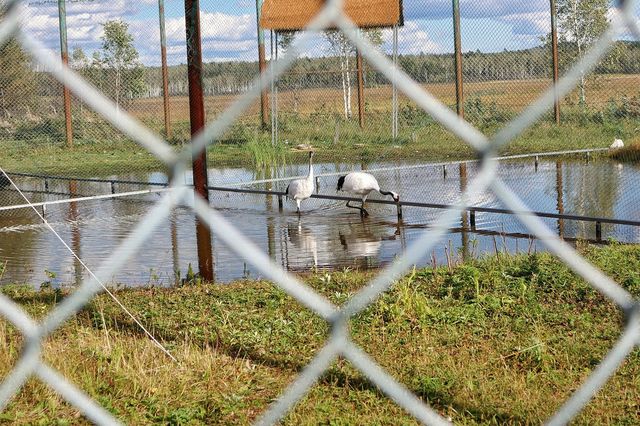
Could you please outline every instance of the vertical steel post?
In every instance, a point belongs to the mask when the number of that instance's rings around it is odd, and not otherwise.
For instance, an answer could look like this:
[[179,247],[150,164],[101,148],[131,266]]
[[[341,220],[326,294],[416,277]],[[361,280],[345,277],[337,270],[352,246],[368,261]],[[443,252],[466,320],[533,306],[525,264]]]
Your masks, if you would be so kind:
[[[185,0],[186,39],[188,72],[191,136],[197,133],[205,126],[205,117],[202,81],[202,61],[199,0]],[[197,239],[199,268],[201,277],[206,280],[213,281],[213,258],[211,236],[210,229],[198,218],[196,224],[196,235]],[[209,200],[208,192],[206,148],[201,153],[193,155],[193,171],[194,191],[205,200]]]
[[165,125],[165,135],[167,139],[170,139],[172,135],[171,126],[169,96],[169,89],[168,85],[169,83],[167,62],[166,43],[165,17],[164,0],[158,0],[159,10],[160,37],[161,47],[162,74],[163,86],[164,119]]
[[[261,12],[263,0],[256,0],[257,31],[258,45],[258,61],[260,74],[266,73],[265,45],[264,47],[264,32],[262,29],[260,24]],[[261,92],[260,100],[261,98],[261,125],[263,129],[267,129],[268,109],[268,95],[265,87]]]
[[364,122],[365,118],[364,113],[364,87],[363,68],[363,64],[362,55],[359,49],[356,52],[357,77],[358,87],[357,85],[358,105],[358,110],[359,124],[360,128],[364,128]]
[[[62,62],[66,65],[69,63],[68,58],[67,33],[66,18],[66,9],[65,0],[58,0],[59,18],[59,25],[60,41]],[[66,141],[68,147],[73,147],[73,132],[72,123],[71,100],[70,90],[67,86],[63,86],[63,96],[65,119]]]
[[[396,85],[394,80],[392,83],[392,137],[394,141],[398,135],[398,93]],[[393,63],[397,68],[398,62],[398,26],[394,24],[393,29],[393,40],[392,42],[393,46],[392,57]],[[394,76],[395,74],[395,67],[394,69]]]
[[455,53],[454,55],[456,82],[456,104],[457,112],[460,117],[464,117],[464,106],[463,83],[462,60],[460,26],[460,21],[459,0],[453,0],[453,12],[454,34],[454,49]]
[[558,42],[557,33],[556,10],[555,0],[550,0],[551,29],[552,60],[554,90],[554,116],[556,124],[560,124],[560,103],[559,96],[556,84],[557,84],[559,78],[558,71],[559,66],[558,63]]

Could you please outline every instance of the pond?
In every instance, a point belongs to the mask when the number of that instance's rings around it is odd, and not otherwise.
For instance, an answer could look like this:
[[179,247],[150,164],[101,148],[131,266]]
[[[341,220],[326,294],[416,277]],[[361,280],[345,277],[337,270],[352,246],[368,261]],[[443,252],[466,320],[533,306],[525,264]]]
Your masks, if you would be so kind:
[[[295,214],[295,202],[285,201],[281,212],[276,196],[212,191],[210,203],[279,265],[291,271],[308,271],[312,269],[379,268],[391,262],[424,233],[443,210],[404,206],[402,222],[397,219],[395,205],[368,204],[370,216],[362,219],[356,210],[346,208],[343,201],[310,199],[303,202],[301,216]],[[536,164],[529,159],[501,161],[498,173],[507,185],[534,211],[633,220],[639,220],[640,194],[640,170],[634,166],[601,159],[586,161],[582,158],[542,159]],[[37,286],[46,281],[53,285],[76,284],[89,275],[31,209],[0,210],[0,261],[6,265],[0,283],[27,283]],[[145,195],[76,202],[46,206],[46,218],[50,224],[89,267],[95,270],[119,245],[162,194]],[[153,232],[144,246],[112,279],[111,284],[167,286],[186,276],[190,264],[197,271],[197,258],[194,215],[186,205],[175,209],[170,218]],[[328,174],[352,170],[367,169],[377,177],[381,187],[399,192],[402,200],[444,204],[452,203],[478,171],[478,163],[418,166],[406,163],[334,164],[315,164],[316,174]],[[498,251],[524,252],[544,249],[511,214],[476,213],[476,230],[470,229],[468,213],[460,213],[459,223],[418,262],[418,266],[451,262],[470,256],[478,257]],[[283,178],[307,174],[305,163],[288,165],[269,173],[239,168],[208,170],[211,185],[284,191],[289,179],[263,182],[264,178]],[[16,177],[17,183],[33,203],[85,195],[111,194],[111,184],[22,177]],[[260,274],[213,236],[215,278],[221,283],[240,278],[259,278]],[[595,223],[556,219],[543,219],[551,229],[569,239],[595,239]],[[602,238],[625,242],[639,242],[640,228],[627,225],[602,224]],[[166,175],[155,172],[112,175],[108,179],[150,182],[166,182]],[[24,204],[18,192],[6,187],[0,191],[0,206]],[[337,176],[320,176],[318,194],[335,195]],[[474,206],[504,208],[490,192],[472,200]],[[141,185],[117,184],[113,188],[118,192],[147,189]]]

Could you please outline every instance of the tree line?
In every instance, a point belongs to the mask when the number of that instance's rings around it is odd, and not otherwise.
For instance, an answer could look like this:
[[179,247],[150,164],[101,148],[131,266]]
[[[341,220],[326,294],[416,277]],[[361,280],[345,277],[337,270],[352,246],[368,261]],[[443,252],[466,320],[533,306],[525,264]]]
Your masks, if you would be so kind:
[[[88,57],[81,48],[73,48],[70,65],[120,106],[137,98],[162,97],[162,78],[160,67],[144,66],[140,61],[127,25],[122,19],[103,23],[104,31],[101,48]],[[61,86],[48,74],[34,69],[29,58],[13,40],[0,49],[0,98],[1,118],[9,119],[15,116],[57,114],[61,104]],[[355,81],[355,49],[340,32],[328,31],[323,35],[329,47],[324,56],[298,58],[277,83],[280,90],[342,88],[345,119],[351,116],[351,88]],[[463,53],[463,77],[467,82],[548,78],[552,75],[550,35],[541,39],[541,46],[528,49],[486,53],[478,51]],[[564,71],[588,50],[608,26],[607,0],[557,0],[560,72]],[[258,66],[255,61],[206,62],[203,66],[203,84],[205,95],[236,94],[248,90],[257,74]],[[450,83],[454,81],[454,60],[452,54],[421,54],[399,54],[398,64],[410,77],[419,83]],[[640,42],[616,41],[608,54],[594,69],[595,74],[640,74]],[[188,95],[187,65],[169,66],[169,94],[175,96]],[[388,84],[386,77],[364,63],[364,84],[369,87]],[[367,30],[363,32],[372,44],[380,47],[382,40],[380,30]],[[278,45],[284,51],[296,37],[295,33],[279,34]],[[586,100],[587,76],[582,74],[579,86],[581,102]]]
[[[490,53],[476,52],[463,53],[463,73],[465,81],[518,80],[523,79],[550,78],[552,71],[550,47],[541,46],[528,49]],[[296,60],[290,70],[280,77],[278,85],[281,89],[326,88],[338,88],[342,81],[341,75],[343,71],[339,57],[318,57],[316,58],[300,58]],[[246,61],[209,63],[203,65],[203,84],[208,95],[241,93],[248,88],[257,74],[258,67],[257,62]],[[408,54],[398,56],[398,66],[412,78],[420,83],[446,83],[453,82],[455,77],[453,54]],[[640,42],[617,41],[611,53],[593,70],[597,74],[633,74],[640,73]],[[170,95],[184,95],[188,93],[186,65],[169,66]],[[149,96],[160,96],[162,92],[161,70],[157,67],[145,67],[145,77]],[[568,42],[560,44],[560,73],[564,71],[573,63],[575,46]],[[369,67],[365,62],[364,77],[368,86],[387,84],[387,79],[379,72]],[[356,70],[352,62],[348,71],[353,74]]]

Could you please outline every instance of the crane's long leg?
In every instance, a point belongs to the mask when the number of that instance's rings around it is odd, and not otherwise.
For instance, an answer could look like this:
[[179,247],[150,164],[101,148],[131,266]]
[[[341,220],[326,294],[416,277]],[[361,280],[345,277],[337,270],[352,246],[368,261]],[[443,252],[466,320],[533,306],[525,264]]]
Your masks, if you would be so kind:
[[368,213],[363,207],[350,205],[350,201],[347,201],[346,206],[350,208],[357,209],[360,211],[361,216],[368,216]]
[[364,195],[362,199],[361,210],[361,215],[364,216],[369,216],[369,215],[367,211],[364,207],[368,194],[366,195]]

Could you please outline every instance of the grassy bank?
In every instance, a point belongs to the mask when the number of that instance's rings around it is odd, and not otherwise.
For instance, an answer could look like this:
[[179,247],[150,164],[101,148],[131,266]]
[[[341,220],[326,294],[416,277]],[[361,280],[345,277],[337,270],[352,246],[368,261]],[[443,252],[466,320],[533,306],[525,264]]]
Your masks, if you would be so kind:
[[640,161],[640,138],[636,139],[636,140],[620,149],[616,149],[610,153],[610,157],[615,159],[619,161],[628,162],[636,162]]
[[[459,424],[538,424],[551,415],[599,363],[618,336],[624,321],[619,311],[549,254],[513,256],[501,255],[474,261],[452,268],[414,270],[350,323],[355,341],[397,379],[441,413]],[[244,281],[225,286],[207,285],[165,289],[118,290],[117,295],[168,347],[181,362],[175,365],[162,355],[108,298],[101,295],[46,341],[43,358],[127,424],[244,424],[256,418],[310,360],[327,338],[328,326],[285,294],[263,281]],[[385,397],[347,362],[339,359],[286,418],[285,424],[416,424],[412,418]],[[577,424],[636,424],[640,407],[640,351],[636,350],[578,418]],[[84,421],[79,413],[38,382],[30,381],[1,416],[4,421],[20,424],[76,424]],[[636,296],[640,296],[640,247],[616,245],[582,249],[587,257]],[[371,277],[372,273],[346,271],[307,275],[304,281],[338,305],[343,303]],[[47,289],[37,292],[20,286],[1,289],[35,316],[41,317],[66,296],[66,291]],[[12,327],[1,321],[0,370],[4,376],[19,355],[20,339]]]
[[[374,122],[363,131],[358,131],[356,123],[343,124],[339,131],[339,138],[334,138],[335,129],[312,123],[298,122],[294,120],[287,130],[281,130],[281,139],[287,142],[284,149],[271,150],[269,133],[250,133],[240,125],[234,127],[226,139],[208,149],[209,164],[214,167],[239,166],[250,167],[266,159],[273,158],[290,163],[306,160],[301,154],[291,149],[300,143],[310,143],[317,149],[316,162],[373,162],[389,160],[428,161],[460,160],[473,158],[474,152],[469,146],[437,124],[428,121],[414,130],[405,132],[395,142],[388,136],[389,128]],[[92,176],[161,169],[160,162],[138,145],[123,138],[112,137],[104,139],[78,140],[74,149],[67,149],[62,142],[55,142],[35,140],[29,142],[5,140],[0,142],[0,149],[3,153],[0,166],[9,171],[71,175]],[[559,127],[545,122],[535,126],[503,148],[501,154],[506,155],[576,149],[608,147],[616,136],[626,141],[637,137],[636,123],[629,121],[621,121],[615,124],[581,123],[567,123]],[[489,121],[482,128],[489,134],[495,132],[503,124]]]

